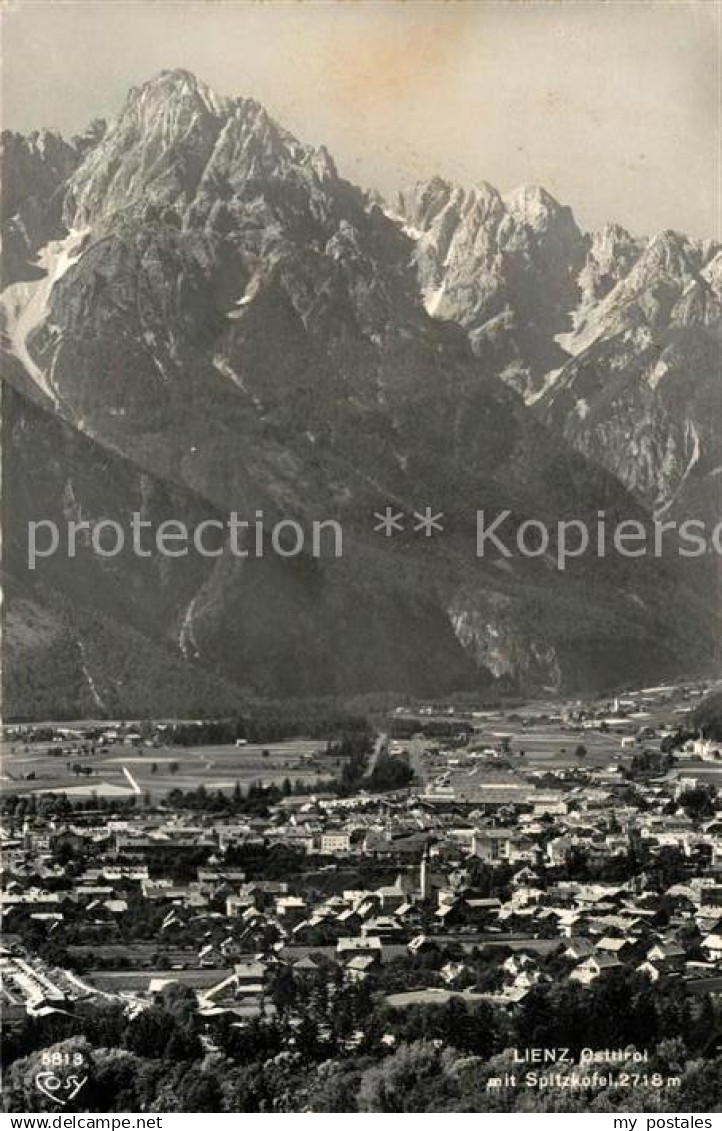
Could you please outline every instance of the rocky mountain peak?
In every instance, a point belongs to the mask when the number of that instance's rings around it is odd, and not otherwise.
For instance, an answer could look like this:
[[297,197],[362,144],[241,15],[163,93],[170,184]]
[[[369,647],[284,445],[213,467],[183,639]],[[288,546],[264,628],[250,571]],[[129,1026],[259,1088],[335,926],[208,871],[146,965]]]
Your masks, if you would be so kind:
[[639,257],[644,246],[643,241],[637,239],[619,224],[611,222],[591,233],[587,258],[579,278],[582,295],[582,307],[602,300],[628,272]]
[[657,234],[652,238],[639,261],[637,275],[645,279],[653,275],[664,275],[686,281],[696,272],[697,251],[687,238],[673,230],[669,229]]
[[119,115],[90,150],[68,184],[65,212],[67,226],[108,225],[115,216],[150,204],[173,207],[182,218],[193,214],[196,222],[203,222],[214,208],[266,180],[305,180],[304,195],[309,195],[314,188],[339,180],[329,152],[303,145],[291,134],[278,125],[256,99],[240,97],[229,99],[219,95],[185,69],[162,71],[143,85],[132,89]]
[[480,223],[495,217],[497,223],[504,211],[502,200],[496,188],[484,180],[468,188],[436,176],[429,180],[417,182],[409,189],[398,194],[395,204],[395,210],[413,225],[425,231],[438,224],[447,229],[451,218],[468,223]]
[[3,183],[3,218],[7,219],[14,215],[22,201],[30,197],[41,198],[49,197],[78,161],[74,147],[63,138],[57,130],[43,129],[24,135],[10,131],[3,131],[1,137],[0,157],[2,161]]
[[68,143],[56,130],[42,129],[26,135],[3,130],[0,147],[0,165],[2,176],[2,279],[4,284],[38,277],[43,271],[34,263],[39,247],[62,233],[61,211],[63,186],[81,159],[81,152],[75,141]]
[[545,370],[561,363],[563,357],[553,337],[568,328],[566,313],[577,305],[580,289],[576,278],[584,262],[586,244],[571,211],[540,186],[526,185],[504,196],[486,181],[467,188],[435,177],[399,195],[398,209],[416,236],[414,256],[428,312],[435,316],[456,321],[468,330],[473,350],[488,366],[521,393],[532,389]]
[[130,90],[128,96],[124,113],[137,106],[141,106],[146,113],[149,108],[162,110],[185,108],[191,111],[202,111],[217,116],[225,115],[231,103],[229,99],[219,95],[191,72],[181,68],[167,70],[163,70],[140,86]]
[[542,187],[537,185],[522,185],[503,196],[504,204],[508,212],[518,223],[522,223],[533,229],[544,229],[560,218],[571,218],[571,212]]
[[702,271],[702,275],[718,299],[722,299],[722,249],[708,261]]
[[78,227],[109,216],[150,198],[163,203],[186,205],[191,199],[231,105],[230,101],[218,96],[188,71],[175,70],[162,72],[139,87],[132,88],[118,117],[110,126],[99,143],[91,149],[69,183],[65,211],[68,224]]
[[620,224],[613,222],[608,222],[603,227],[592,232],[590,236],[590,253],[600,262],[605,261],[611,264],[611,260],[616,256],[627,253],[631,249],[640,250],[643,242],[636,239]]

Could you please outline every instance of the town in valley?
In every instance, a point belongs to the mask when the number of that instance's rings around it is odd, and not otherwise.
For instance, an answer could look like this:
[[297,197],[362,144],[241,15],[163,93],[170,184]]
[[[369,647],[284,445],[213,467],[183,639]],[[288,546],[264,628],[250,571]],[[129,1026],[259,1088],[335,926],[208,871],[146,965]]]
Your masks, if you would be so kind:
[[[722,1040],[722,819],[719,796],[722,750],[718,692],[708,680],[630,691],[600,699],[474,705],[467,701],[410,703],[328,719],[295,736],[251,719],[8,723],[3,732],[3,1027],[13,1069],[40,1047],[71,1048],[78,1039],[98,1074],[109,1028],[133,1061],[204,1064],[178,1085],[184,1110],[208,1110],[208,1103],[230,1104],[227,1087],[242,1087],[248,1110],[279,1110],[278,1073],[286,1074],[296,1110],[333,1110],[328,1090],[373,1091],[400,1057],[416,1077],[414,1103],[430,1103],[418,1078],[435,1057],[453,1111],[468,1088],[477,1110],[499,1110],[500,1080],[507,1079],[506,1110],[514,1110],[523,1089],[508,1070],[520,1060],[545,1061],[587,1090],[584,1103],[641,1109],[646,1088],[661,1110],[676,1110],[681,1082],[697,1089]],[[259,1056],[258,1078],[231,1085],[226,1065]],[[618,1049],[623,1066],[588,1074],[609,1048]],[[273,1090],[265,1100],[263,1077],[273,1063]],[[466,1069],[448,1067],[452,1050],[465,1058]]]

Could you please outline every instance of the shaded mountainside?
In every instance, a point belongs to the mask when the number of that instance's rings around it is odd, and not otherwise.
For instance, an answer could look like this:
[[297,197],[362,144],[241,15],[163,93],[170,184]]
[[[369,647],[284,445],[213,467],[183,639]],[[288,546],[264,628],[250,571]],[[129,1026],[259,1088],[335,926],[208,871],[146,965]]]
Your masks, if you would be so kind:
[[[301,145],[250,99],[221,99],[186,72],[175,70],[132,91],[117,121],[101,131],[51,195],[63,221],[38,252],[39,277],[15,279],[0,296],[5,350],[6,673],[6,713],[32,713],[33,686],[43,686],[41,713],[51,713],[55,677],[58,708],[139,711],[141,703],[172,714],[177,701],[230,706],[245,695],[291,696],[393,690],[428,694],[490,685],[494,680],[525,688],[609,685],[709,662],[716,638],[709,607],[673,564],[584,557],[560,574],[548,557],[476,560],[474,515],[509,509],[506,542],[523,520],[643,515],[618,482],[551,434],[473,349],[463,327],[430,316],[419,296],[413,237],[337,173],[328,153]],[[266,527],[290,517],[304,525],[334,517],[343,525],[344,557],[236,558],[220,541],[218,558],[99,558],[87,550],[71,561],[59,553],[28,572],[24,545],[28,519],[114,518],[127,528],[134,509],[156,523],[171,517],[187,523],[262,510]],[[555,264],[539,262],[528,283],[523,280],[525,237],[512,238],[516,267],[508,286],[556,333],[562,302],[540,305],[549,275],[572,287],[564,256],[581,240],[569,213],[549,241]],[[428,506],[445,514],[444,536],[428,539],[409,530],[390,541],[373,531],[373,514],[389,503],[408,514]],[[507,206],[533,224],[548,202],[532,192]]]

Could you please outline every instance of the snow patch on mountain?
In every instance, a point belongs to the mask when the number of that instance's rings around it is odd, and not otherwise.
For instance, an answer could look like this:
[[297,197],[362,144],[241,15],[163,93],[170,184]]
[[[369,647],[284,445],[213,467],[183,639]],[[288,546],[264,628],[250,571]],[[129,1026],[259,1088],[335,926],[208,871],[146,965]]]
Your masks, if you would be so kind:
[[45,321],[48,315],[50,294],[53,287],[82,256],[82,248],[90,229],[79,229],[72,229],[64,239],[50,242],[41,249],[37,258],[37,264],[45,270],[45,275],[37,280],[14,283],[7,287],[0,297],[0,306],[3,310],[11,350],[37,387],[52,401],[53,407],[57,410],[59,401],[51,379],[52,370],[48,373],[40,367],[30,351],[29,341],[32,335]]

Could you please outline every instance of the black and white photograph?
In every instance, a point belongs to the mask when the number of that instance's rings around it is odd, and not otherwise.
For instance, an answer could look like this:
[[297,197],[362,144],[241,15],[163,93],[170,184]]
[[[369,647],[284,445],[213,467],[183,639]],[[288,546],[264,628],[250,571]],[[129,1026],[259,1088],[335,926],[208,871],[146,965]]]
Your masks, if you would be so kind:
[[720,1128],[722,1072],[722,1],[693,0],[4,0],[0,8],[2,541],[0,784],[0,1006],[3,1127],[172,1129],[183,1114],[472,1113],[521,1129],[550,1113],[596,1115],[609,1131]]

